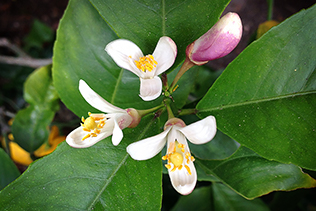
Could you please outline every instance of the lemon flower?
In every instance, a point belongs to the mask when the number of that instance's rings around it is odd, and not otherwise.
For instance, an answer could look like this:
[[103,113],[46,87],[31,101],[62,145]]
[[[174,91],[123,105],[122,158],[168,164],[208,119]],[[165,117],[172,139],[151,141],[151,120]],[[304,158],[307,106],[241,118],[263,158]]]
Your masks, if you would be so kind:
[[140,117],[135,109],[130,108],[125,110],[117,107],[109,103],[104,99],[96,93],[81,79],[79,82],[79,90],[84,99],[92,106],[97,109],[108,114],[100,113],[96,114],[88,113],[90,117],[86,118],[82,117],[82,121],[81,126],[72,131],[66,138],[66,142],[71,146],[75,148],[86,148],[91,146],[95,144],[101,140],[113,134],[112,138],[112,142],[115,146],[119,144],[123,137],[122,129],[129,127],[135,127],[140,122]]
[[127,147],[127,151],[134,160],[146,160],[151,158],[158,154],[163,148],[167,141],[167,154],[161,158],[168,161],[165,166],[168,170],[168,171],[172,186],[182,195],[186,195],[192,192],[196,184],[197,178],[197,174],[193,162],[194,158],[191,154],[188,146],[187,139],[194,144],[203,144],[209,142],[216,135],[216,122],[215,117],[210,116],[187,126],[185,124],[181,119],[173,118],[167,121],[165,125],[165,130],[161,133],[155,136],[147,138],[131,144]]
[[172,39],[163,35],[159,40],[155,49],[152,55],[148,55],[144,56],[141,50],[137,45],[130,41],[125,39],[121,39],[115,40],[111,42],[105,47],[105,51],[109,54],[116,63],[120,67],[128,70],[137,75],[140,79],[140,96],[144,101],[148,101],[153,100],[159,97],[161,93],[162,89],[162,82],[158,75],[164,72],[172,66],[175,60],[177,53],[177,49],[176,45]]

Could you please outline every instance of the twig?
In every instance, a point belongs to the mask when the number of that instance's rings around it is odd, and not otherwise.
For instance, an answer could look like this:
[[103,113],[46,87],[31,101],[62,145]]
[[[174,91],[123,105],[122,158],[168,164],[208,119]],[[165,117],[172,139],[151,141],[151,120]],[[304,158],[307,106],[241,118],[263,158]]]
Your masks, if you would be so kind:
[[51,58],[45,59],[36,59],[28,57],[29,58],[21,57],[16,57],[4,56],[0,56],[0,63],[10,64],[15,65],[26,66],[34,68],[36,68],[47,65],[52,63],[52,59]]
[[21,49],[17,46],[8,41],[6,38],[0,38],[0,46],[5,47],[6,47],[16,53],[18,57],[6,56],[0,55],[0,63],[16,65],[32,67],[33,68],[37,68],[43,66],[48,65],[52,63],[52,59],[51,58],[45,59],[36,59],[31,57],[27,54]]

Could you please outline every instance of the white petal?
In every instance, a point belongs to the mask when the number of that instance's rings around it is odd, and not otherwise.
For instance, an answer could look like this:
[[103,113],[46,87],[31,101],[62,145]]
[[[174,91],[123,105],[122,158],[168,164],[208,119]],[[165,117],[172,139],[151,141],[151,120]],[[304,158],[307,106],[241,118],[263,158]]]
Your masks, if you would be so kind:
[[112,144],[115,146],[117,146],[121,141],[123,137],[123,134],[122,129],[123,129],[129,126],[132,121],[132,119],[128,114],[124,115],[118,114],[119,115],[115,115],[112,117],[113,123],[114,121],[114,126],[112,138]]
[[141,50],[137,45],[132,42],[128,40],[123,39],[119,39],[111,42],[105,47],[105,51],[109,54],[116,63],[119,66],[132,72],[140,77],[141,75],[141,71],[134,65],[133,61],[136,60],[138,61],[142,56],[143,58],[143,54]]
[[153,157],[159,153],[163,148],[166,142],[166,137],[171,127],[170,127],[161,133],[155,136],[147,138],[131,144],[127,147],[127,151],[134,160],[147,160]]
[[191,176],[188,172],[187,169],[183,167],[181,170],[178,170],[178,169],[172,172],[171,170],[168,170],[171,183],[175,190],[179,192],[179,193],[183,195],[187,195],[191,193],[193,190],[196,184],[197,180],[197,175],[196,170],[192,161],[188,165],[190,169],[191,173]]
[[140,78],[140,94],[139,96],[145,101],[149,101],[153,100],[157,98],[161,95],[162,89],[162,83],[161,79],[157,76],[153,77],[155,78],[149,79],[144,79]]
[[112,131],[105,130],[101,131],[101,133],[96,136],[98,137],[90,137],[84,140],[81,139],[86,136],[89,133],[85,131],[83,131],[82,127],[79,127],[74,130],[66,137],[66,141],[71,147],[78,148],[86,148],[91,146],[104,139],[112,134]]
[[216,133],[217,129],[216,124],[216,120],[214,116],[208,116],[208,117],[182,128],[179,129],[191,143],[196,144],[203,144],[208,142],[213,139]]
[[79,90],[84,99],[92,106],[97,109],[103,112],[108,113],[125,113],[127,112],[123,109],[117,107],[109,103],[95,92],[86,84],[86,82],[80,79],[79,84]]
[[158,62],[155,75],[158,75],[164,72],[170,68],[173,64],[175,60],[177,53],[177,49],[176,45],[172,39],[168,37],[165,36],[160,38],[154,51],[153,54],[154,59]]

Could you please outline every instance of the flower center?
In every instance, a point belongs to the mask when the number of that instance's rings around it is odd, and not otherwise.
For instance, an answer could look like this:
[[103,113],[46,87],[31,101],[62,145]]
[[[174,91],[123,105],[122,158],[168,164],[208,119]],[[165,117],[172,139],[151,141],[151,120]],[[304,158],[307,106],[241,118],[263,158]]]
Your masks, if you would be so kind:
[[88,132],[82,139],[82,141],[90,137],[96,137],[100,132],[103,127],[104,127],[106,119],[105,118],[103,114],[91,114],[89,111],[89,117],[86,119],[85,120],[83,116],[81,120],[82,121],[81,125],[84,131]]
[[166,160],[169,162],[164,166],[168,169],[171,169],[172,172],[178,169],[179,170],[180,170],[184,167],[188,172],[191,176],[191,171],[188,165],[186,165],[195,160],[193,156],[187,151],[185,149],[185,145],[180,143],[176,140],[174,141],[176,142],[171,142],[169,146],[168,151],[166,155],[162,157],[162,160]]
[[178,166],[182,165],[183,161],[183,157],[182,154],[178,153],[179,152],[175,152],[171,154],[170,157],[170,162],[174,164],[175,167],[180,167]]
[[148,71],[150,72],[156,67],[158,63],[157,62],[152,55],[148,55],[143,57],[141,57],[138,62],[137,60],[136,62],[136,60],[134,61],[137,68],[144,72]]

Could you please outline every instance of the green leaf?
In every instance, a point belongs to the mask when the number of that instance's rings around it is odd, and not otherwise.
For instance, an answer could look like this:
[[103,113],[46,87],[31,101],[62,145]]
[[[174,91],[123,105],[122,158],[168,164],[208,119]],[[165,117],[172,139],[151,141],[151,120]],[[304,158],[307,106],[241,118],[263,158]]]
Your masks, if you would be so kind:
[[161,36],[168,36],[172,38],[177,45],[178,51],[177,64],[185,58],[185,50],[187,46],[211,28],[217,21],[226,6],[231,0],[218,0],[206,1],[202,0],[188,1],[176,0],[170,1],[162,0],[164,1],[146,0],[139,1],[133,0],[127,0],[113,1],[109,0],[105,1],[101,0],[90,0],[90,1],[104,19],[110,25],[120,38],[123,38],[131,40],[141,48],[145,54],[151,53],[155,47],[156,43]]
[[59,98],[57,93],[52,83],[51,70],[51,66],[46,66],[36,70],[29,76],[24,85],[24,99],[29,103],[28,107],[19,111],[14,119],[12,127],[12,131],[15,141],[24,149],[29,152],[32,152],[42,145],[42,143],[48,139],[49,134],[49,130],[48,128],[55,114],[59,107],[58,102]]
[[248,211],[246,210],[253,211],[253,210],[260,211],[268,211],[269,209],[267,205],[259,199],[248,200],[242,197],[232,190],[226,186],[220,183],[213,183],[211,187],[212,187],[213,194],[214,200],[214,210],[222,211],[220,210],[231,211],[239,210]]
[[223,160],[204,160],[196,159],[196,164],[200,166],[207,174],[215,176],[221,180],[224,183],[246,198],[252,199],[274,191],[280,190],[287,191],[294,190],[298,188],[307,188],[316,187],[316,181],[308,175],[302,172],[302,169],[292,164],[285,164],[274,161],[270,161],[258,155],[245,147],[240,147],[235,154],[228,158]]
[[197,188],[189,195],[185,196],[181,196],[176,204],[172,209],[172,211],[184,211],[182,210],[191,211],[197,211],[195,210],[202,211],[209,211],[213,210],[212,207],[212,193],[210,185],[209,187],[205,187]]
[[216,135],[215,136],[211,141],[207,143],[202,145],[198,145],[192,144],[189,141],[189,147],[194,156],[201,159],[223,159],[228,157],[234,153],[238,148],[239,144],[224,134],[220,131],[217,131]]
[[242,197],[232,190],[226,186],[222,184],[218,183],[212,183],[212,185],[207,187],[196,188],[190,195],[186,196],[181,196],[177,203],[173,208],[172,211],[180,211],[184,210],[191,211],[189,210],[195,211],[193,210],[205,211],[232,211],[239,210],[248,211],[246,210],[253,211],[253,210],[260,211],[268,211],[269,209],[260,199],[248,200]]
[[17,168],[14,163],[7,154],[1,147],[0,150],[0,191],[10,183],[16,179],[20,174],[19,170]]
[[314,32],[316,31],[316,5],[311,8],[300,12],[272,29],[259,39],[244,50],[225,70],[197,106],[201,118],[211,115],[215,116],[220,130],[241,144],[246,146],[267,159],[271,159],[285,163],[292,163],[308,169],[316,169],[316,114],[315,110],[316,104],[316,61],[314,57],[316,53]]
[[0,192],[0,203],[3,210],[18,210],[22,208],[26,210],[119,210],[159,210],[161,205],[162,190],[161,189],[162,174],[161,155],[147,161],[136,161],[130,158],[126,151],[126,146],[131,143],[131,140],[139,140],[145,136],[150,136],[158,132],[158,120],[151,115],[142,120],[138,128],[124,130],[124,138],[118,146],[112,146],[111,137],[109,137],[88,148],[80,149],[71,148],[68,144],[64,142],[60,144],[54,152],[32,163],[23,175]]
[[51,28],[40,21],[36,19],[35,19],[32,26],[30,33],[25,37],[25,47],[27,51],[32,47],[41,48],[42,48],[44,43],[47,42],[52,42],[54,38],[54,33],[52,29]]
[[[120,38],[125,38],[134,42],[143,50],[144,54],[152,53],[160,37],[164,35],[172,36],[178,47],[178,61],[174,68],[184,59],[185,47],[209,29],[217,20],[229,0],[217,0],[209,2],[202,1],[186,2],[178,1],[166,2],[148,1],[144,2],[134,1],[91,1],[93,6],[87,1],[80,0],[76,1],[71,0],[58,29],[56,43],[54,47],[53,70],[54,84],[59,93],[60,97],[67,107],[79,116],[83,116],[89,111],[97,111],[86,103],[78,91],[79,78],[85,80],[90,87],[109,102],[121,108],[129,108],[144,109],[159,105],[163,98],[161,97],[153,101],[145,102],[138,96],[140,84],[138,77],[129,71],[119,68],[108,54],[103,50],[110,41]],[[180,96],[176,102],[178,108],[187,96],[174,94]],[[186,18],[193,14],[195,18]]]

